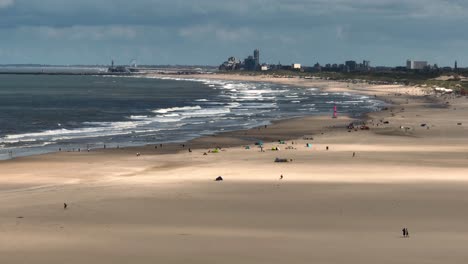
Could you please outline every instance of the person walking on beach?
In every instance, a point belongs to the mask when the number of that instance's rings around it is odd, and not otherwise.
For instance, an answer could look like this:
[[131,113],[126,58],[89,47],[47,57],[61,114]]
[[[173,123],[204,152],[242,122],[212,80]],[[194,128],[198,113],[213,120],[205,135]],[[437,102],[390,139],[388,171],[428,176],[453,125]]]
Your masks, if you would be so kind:
[[406,237],[406,228],[403,228],[402,231],[403,237]]
[[67,203],[64,203],[64,210],[66,210],[68,206]]
[[354,158],[356,154],[357,153],[353,152],[353,156],[352,157]]
[[283,175],[281,173],[280,180],[284,179],[283,178]]

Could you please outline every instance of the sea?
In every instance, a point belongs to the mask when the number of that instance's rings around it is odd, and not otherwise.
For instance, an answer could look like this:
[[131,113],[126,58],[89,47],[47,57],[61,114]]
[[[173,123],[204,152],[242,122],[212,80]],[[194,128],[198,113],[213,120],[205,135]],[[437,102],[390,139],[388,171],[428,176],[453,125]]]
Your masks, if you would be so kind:
[[252,82],[194,79],[164,78],[152,78],[140,76],[49,75],[35,74],[28,75],[0,74],[0,159],[61,151],[72,151],[108,147],[120,147],[173,142],[183,142],[197,137],[229,131],[251,128],[268,124],[274,120],[311,115],[333,115],[333,106],[337,105],[338,113],[359,116],[365,113],[378,110],[385,104],[368,96],[345,93],[329,93],[316,88],[304,88],[264,82]]

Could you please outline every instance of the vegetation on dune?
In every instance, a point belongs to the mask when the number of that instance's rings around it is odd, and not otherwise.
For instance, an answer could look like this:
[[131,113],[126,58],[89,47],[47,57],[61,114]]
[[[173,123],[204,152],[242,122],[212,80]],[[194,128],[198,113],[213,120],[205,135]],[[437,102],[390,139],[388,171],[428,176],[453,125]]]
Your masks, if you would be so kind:
[[[347,81],[351,82],[356,81],[363,81],[371,83],[386,83],[390,84],[395,83],[409,85],[414,85],[432,87],[441,87],[455,90],[456,91],[464,90],[468,93],[468,72],[457,73],[453,72],[423,71],[398,71],[376,72],[372,71],[366,72],[310,72],[287,70],[272,70],[268,71],[227,71],[221,73],[232,74],[238,74],[254,76],[267,75],[271,76],[306,77],[340,81]],[[444,81],[439,77],[447,76]]]

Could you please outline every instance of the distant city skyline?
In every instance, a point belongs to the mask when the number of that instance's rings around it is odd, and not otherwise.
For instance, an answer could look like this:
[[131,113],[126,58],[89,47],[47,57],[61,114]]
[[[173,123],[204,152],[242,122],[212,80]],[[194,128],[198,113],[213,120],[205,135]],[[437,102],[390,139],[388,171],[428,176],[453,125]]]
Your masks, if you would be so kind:
[[468,67],[468,38],[464,27],[468,22],[468,2],[459,0],[382,0],[378,1],[360,0],[269,0],[240,0],[231,2],[212,0],[187,1],[137,0],[133,1],[115,0],[0,0],[0,64],[86,64],[109,64],[112,59],[118,64],[128,64],[135,58],[139,64],[217,65],[231,55],[242,59],[257,47],[261,52],[261,62],[287,64],[298,63],[309,65],[369,60],[373,66],[405,66],[406,60],[424,61],[441,66],[453,66],[456,60],[459,67]]

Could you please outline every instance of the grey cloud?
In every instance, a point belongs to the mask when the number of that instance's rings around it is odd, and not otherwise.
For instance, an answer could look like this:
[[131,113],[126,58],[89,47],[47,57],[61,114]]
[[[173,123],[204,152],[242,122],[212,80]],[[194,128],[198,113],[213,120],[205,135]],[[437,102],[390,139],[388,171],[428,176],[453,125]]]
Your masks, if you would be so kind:
[[[447,47],[468,45],[468,40],[463,27],[468,21],[468,2],[461,0],[241,0],[234,1],[202,0],[193,1],[185,0],[30,0],[0,0],[0,51],[0,62],[15,59],[30,62],[47,60],[60,61],[61,56],[65,59],[69,50],[73,50],[68,59],[83,63],[105,61],[113,54],[124,54],[128,57],[142,57],[145,63],[204,63],[215,64],[229,55],[244,56],[254,48],[262,48],[262,57],[271,62],[281,61],[285,62],[302,60],[302,63],[329,62],[365,57],[382,64],[397,64],[412,54],[438,59],[446,57],[449,62],[457,52]],[[27,54],[21,58],[15,54]],[[195,46],[198,52],[193,52]]]
[[12,0],[0,0],[0,8],[5,8],[10,6],[14,4],[14,1]]

